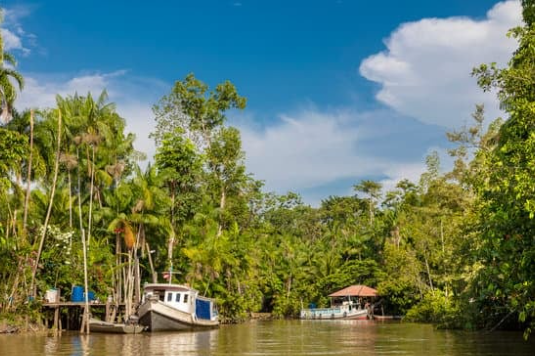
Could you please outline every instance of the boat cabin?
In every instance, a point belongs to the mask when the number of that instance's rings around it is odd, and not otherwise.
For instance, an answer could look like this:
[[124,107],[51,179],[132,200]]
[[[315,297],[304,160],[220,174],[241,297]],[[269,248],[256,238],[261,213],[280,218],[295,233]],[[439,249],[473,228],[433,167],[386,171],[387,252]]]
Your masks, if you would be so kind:
[[190,314],[195,312],[195,300],[198,293],[197,291],[186,286],[179,285],[159,284],[148,284],[144,286],[144,292],[142,302],[144,302],[149,299],[157,299],[162,302],[177,309]]
[[183,312],[194,316],[199,319],[214,321],[218,321],[218,313],[217,308],[213,299],[199,295],[198,291],[186,285],[172,284],[165,284],[145,284],[142,300],[142,304],[148,301],[159,301],[166,305]]

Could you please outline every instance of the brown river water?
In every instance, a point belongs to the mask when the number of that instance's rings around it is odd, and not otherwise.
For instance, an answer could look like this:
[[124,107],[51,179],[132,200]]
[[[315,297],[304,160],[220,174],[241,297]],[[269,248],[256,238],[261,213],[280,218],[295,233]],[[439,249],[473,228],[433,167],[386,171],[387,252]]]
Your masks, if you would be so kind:
[[505,332],[484,333],[449,331],[438,331],[429,325],[392,322],[357,321],[314,321],[285,320],[281,321],[253,321],[237,325],[225,325],[216,330],[193,332],[169,333],[145,333],[137,335],[122,335],[100,334],[82,335],[72,332],[65,332],[59,337],[30,335],[0,335],[0,356],[9,355],[63,355],[76,356],[99,355],[127,356],[140,355],[233,355],[237,356],[296,355],[318,356],[327,355],[347,356],[386,355],[408,355],[421,356],[446,355],[451,356],[472,355],[477,356],[504,355],[535,356],[535,341],[533,337],[527,342],[522,339],[521,333]]

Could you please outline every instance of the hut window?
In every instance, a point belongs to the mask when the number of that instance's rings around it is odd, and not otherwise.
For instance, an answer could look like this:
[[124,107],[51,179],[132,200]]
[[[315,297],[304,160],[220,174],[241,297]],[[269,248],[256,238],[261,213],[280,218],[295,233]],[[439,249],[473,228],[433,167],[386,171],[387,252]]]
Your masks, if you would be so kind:
[[174,293],[168,293],[167,297],[167,301],[169,302],[172,301],[172,294]]
[[175,302],[180,302],[180,298],[181,294],[179,293],[177,293],[176,296]]
[[187,303],[188,301],[188,294],[185,294],[184,297],[184,303]]

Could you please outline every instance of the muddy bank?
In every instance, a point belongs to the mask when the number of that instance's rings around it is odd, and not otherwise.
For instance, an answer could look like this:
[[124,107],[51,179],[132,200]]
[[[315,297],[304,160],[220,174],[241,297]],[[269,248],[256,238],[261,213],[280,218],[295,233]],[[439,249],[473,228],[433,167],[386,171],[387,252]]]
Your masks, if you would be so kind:
[[10,320],[0,319],[0,334],[8,334],[31,333],[41,333],[47,331],[46,327],[41,323],[35,322],[30,322],[19,318],[16,320]]

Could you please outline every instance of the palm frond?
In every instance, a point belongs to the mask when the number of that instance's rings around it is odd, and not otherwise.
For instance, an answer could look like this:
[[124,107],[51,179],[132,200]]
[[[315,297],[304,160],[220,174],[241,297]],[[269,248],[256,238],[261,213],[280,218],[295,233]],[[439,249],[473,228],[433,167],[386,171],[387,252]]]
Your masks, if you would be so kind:
[[17,62],[13,54],[12,54],[8,52],[4,52],[3,55],[4,62],[6,62],[15,67],[17,66]]

